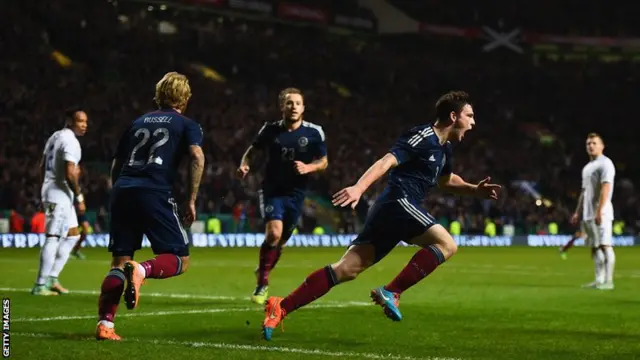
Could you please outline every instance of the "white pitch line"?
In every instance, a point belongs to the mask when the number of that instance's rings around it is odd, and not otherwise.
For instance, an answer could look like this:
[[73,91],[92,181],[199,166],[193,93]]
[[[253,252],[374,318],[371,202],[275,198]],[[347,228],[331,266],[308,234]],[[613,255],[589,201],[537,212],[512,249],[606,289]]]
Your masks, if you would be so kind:
[[[254,311],[259,309],[253,308],[218,308],[214,309],[199,309],[189,310],[173,311],[141,312],[142,313],[130,312],[117,315],[118,318],[125,317],[157,316],[168,315],[179,315],[211,313],[230,312],[237,312]],[[63,316],[36,318],[35,317],[29,318],[22,318],[12,319],[12,322],[42,322],[59,321],[74,320],[97,319],[97,315],[85,315]]]
[[[163,293],[155,292],[149,293],[145,292],[141,292],[141,296],[146,297],[174,298],[181,299],[219,300],[228,300],[237,301],[248,300],[250,297],[242,297],[224,296],[214,295],[198,294],[176,293]],[[326,301],[323,303],[330,304],[360,306],[370,305],[370,302],[352,301]],[[63,296],[67,296],[75,294],[84,295],[100,295],[100,291],[94,290],[71,290],[70,293]],[[0,292],[4,291],[9,292],[30,292],[31,288],[0,288]]]
[[[147,293],[141,293],[141,295],[152,297],[160,297],[171,298],[190,299],[215,300],[239,300],[244,299],[239,297],[223,296],[214,295],[198,294],[165,293],[157,293],[159,292]],[[100,291],[94,290],[71,290],[68,295],[78,294],[83,295],[100,295]],[[0,291],[15,292],[29,292],[32,290],[28,288],[0,288]]]
[[[146,343],[156,345],[164,345],[181,346],[199,348],[213,348],[217,349],[256,352],[264,352],[285,353],[343,358],[361,358],[391,360],[463,360],[458,358],[444,357],[433,357],[419,358],[408,356],[389,354],[366,353],[330,351],[317,349],[299,348],[294,348],[278,346],[255,345],[206,342],[196,342],[168,340],[153,340],[130,338],[126,338],[121,341],[126,342]],[[53,334],[33,333],[14,333],[11,335],[35,338],[56,338]],[[92,337],[85,340],[95,341]]]
[[[217,313],[250,312],[249,311],[261,312],[263,308],[255,307],[249,307],[245,308],[226,308],[204,309],[199,309],[172,311],[143,312],[139,313],[133,312],[127,312],[118,315],[118,318],[127,317],[157,316],[170,315],[187,315],[194,314]],[[40,322],[63,321],[74,320],[97,319],[97,317],[94,313],[93,315],[75,315],[67,316],[19,318],[12,319],[12,322]],[[368,306],[373,305],[368,303],[356,304],[345,303],[343,304],[314,304],[304,307],[308,309],[337,308],[341,308],[363,306]]]

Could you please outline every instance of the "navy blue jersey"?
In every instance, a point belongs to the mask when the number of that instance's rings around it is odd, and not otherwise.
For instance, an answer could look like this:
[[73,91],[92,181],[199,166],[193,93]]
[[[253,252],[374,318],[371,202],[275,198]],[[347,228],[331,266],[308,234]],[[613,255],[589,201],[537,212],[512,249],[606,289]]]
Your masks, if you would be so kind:
[[271,123],[267,123],[262,127],[253,143],[253,147],[265,150],[268,154],[268,161],[266,167],[266,173],[262,187],[269,193],[280,194],[295,192],[305,192],[309,175],[297,175],[294,168],[294,161],[300,161],[307,164],[327,155],[324,132],[319,125],[303,121],[301,126],[294,131],[288,131],[283,120]]
[[429,191],[438,184],[438,178],[452,173],[452,147],[450,142],[441,145],[431,125],[422,125],[413,128],[400,136],[400,137],[389,151],[397,158],[398,166],[392,169],[388,176],[388,184],[381,196],[390,199],[406,198],[420,204]]
[[114,187],[125,188],[147,188],[171,191],[182,157],[188,154],[189,146],[194,145],[201,146],[203,138],[202,130],[199,124],[173,110],[160,110],[143,115],[134,121],[121,138],[117,149],[116,158],[122,162],[122,167]]

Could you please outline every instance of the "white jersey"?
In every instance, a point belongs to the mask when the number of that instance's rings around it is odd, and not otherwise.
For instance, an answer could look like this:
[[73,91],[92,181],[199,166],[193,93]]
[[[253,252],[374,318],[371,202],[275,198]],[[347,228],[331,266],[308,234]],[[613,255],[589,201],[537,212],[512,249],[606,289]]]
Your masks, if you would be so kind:
[[601,155],[584,166],[582,173],[583,207],[582,220],[586,221],[594,219],[598,208],[601,188],[603,183],[611,183],[611,190],[604,206],[602,216],[603,220],[613,221],[614,217],[613,207],[611,201],[613,193],[615,170],[613,162],[605,155]]
[[77,165],[81,159],[81,148],[79,142],[71,129],[66,128],[55,132],[46,143],[43,154],[45,163],[45,176],[41,191],[42,201],[55,203],[72,201],[74,195],[72,190],[66,180],[65,170],[67,161]]

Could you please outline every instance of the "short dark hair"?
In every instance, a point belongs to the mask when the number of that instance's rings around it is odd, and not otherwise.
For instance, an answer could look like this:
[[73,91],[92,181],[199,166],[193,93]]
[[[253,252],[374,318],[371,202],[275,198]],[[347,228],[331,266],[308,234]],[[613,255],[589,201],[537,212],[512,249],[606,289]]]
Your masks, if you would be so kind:
[[463,91],[450,91],[440,97],[437,101],[435,106],[436,110],[436,116],[437,120],[447,121],[451,112],[460,113],[465,105],[470,104],[471,106],[469,94]]
[[83,111],[83,108],[79,106],[71,106],[65,110],[65,121],[69,122],[67,121],[74,119],[75,114],[78,112]]

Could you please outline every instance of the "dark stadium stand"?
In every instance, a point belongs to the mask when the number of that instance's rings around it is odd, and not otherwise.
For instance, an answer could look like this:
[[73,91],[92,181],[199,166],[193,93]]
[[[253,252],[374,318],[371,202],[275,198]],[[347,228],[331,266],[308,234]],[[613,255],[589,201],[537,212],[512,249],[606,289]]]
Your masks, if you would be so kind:
[[[324,204],[332,192],[352,182],[386,149],[405,127],[433,120],[433,104],[440,93],[460,87],[473,95],[478,127],[454,151],[455,172],[475,182],[488,175],[506,188],[497,205],[432,193],[425,206],[442,222],[462,219],[463,233],[483,233],[485,219],[514,226],[521,233],[545,233],[548,222],[558,222],[563,232],[573,231],[568,222],[580,185],[580,170],[587,160],[583,144],[588,131],[601,132],[618,170],[614,198],[617,217],[625,221],[625,232],[636,234],[639,228],[640,210],[633,182],[640,173],[636,135],[638,126],[633,109],[638,85],[638,63],[556,62],[513,53],[481,53],[480,44],[466,39],[413,35],[380,36],[335,34],[324,30],[185,9],[148,10],[146,4],[122,2],[116,6],[106,1],[86,2],[55,0],[36,5],[29,2],[7,1],[0,3],[0,12],[17,21],[0,23],[1,67],[0,156],[0,209],[14,210],[29,219],[38,209],[40,184],[37,166],[45,139],[63,123],[60,115],[67,106],[81,103],[89,115],[89,133],[81,140],[87,204],[105,227],[104,213],[109,194],[107,171],[117,138],[129,122],[151,107],[155,82],[167,71],[177,70],[189,75],[194,95],[186,114],[203,124],[207,167],[198,204],[200,212],[238,220],[246,213],[248,229],[261,231],[255,199],[261,176],[256,167],[244,184],[232,178],[243,151],[263,122],[277,119],[277,91],[288,86],[300,87],[306,94],[308,119],[325,127],[330,161],[329,170],[312,181],[313,196],[300,231],[308,232],[318,223],[343,230],[355,222],[351,213],[336,213]],[[574,32],[585,24],[560,29],[552,17],[536,17],[509,19],[531,28],[540,24],[542,30]],[[452,24],[456,20],[439,1],[428,1],[438,12],[422,7],[430,23]],[[526,180],[553,205],[537,206],[534,198],[517,183]],[[383,181],[365,195],[371,202],[383,186]],[[162,19],[170,20],[171,26],[157,30]],[[357,211],[360,218],[367,211],[365,206]],[[401,6],[415,2],[393,1]],[[484,21],[474,20],[475,27]]]

